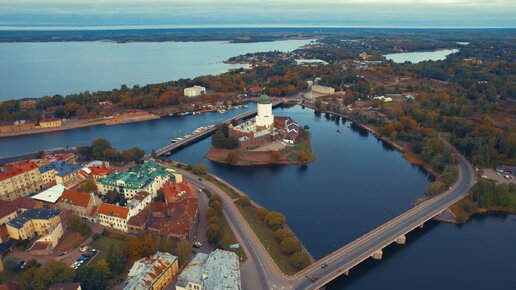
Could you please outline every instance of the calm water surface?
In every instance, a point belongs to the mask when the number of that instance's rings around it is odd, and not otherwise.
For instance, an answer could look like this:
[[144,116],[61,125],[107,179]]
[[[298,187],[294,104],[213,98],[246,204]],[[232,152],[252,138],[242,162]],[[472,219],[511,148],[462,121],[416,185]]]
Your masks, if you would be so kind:
[[458,49],[445,49],[441,50],[426,52],[418,52],[396,53],[383,55],[389,60],[391,60],[397,63],[402,63],[407,62],[418,63],[423,61],[434,60],[434,61],[439,60],[444,60],[447,55],[458,52]]
[[125,84],[129,86],[163,82],[184,78],[191,78],[204,75],[221,73],[232,67],[241,67],[242,65],[229,65],[221,62],[230,57],[252,52],[258,52],[275,50],[290,51],[310,42],[310,40],[289,40],[272,42],[246,43],[206,42],[159,42],[129,43],[95,42],[0,43],[0,99],[15,99],[27,97],[40,97],[46,95],[78,93],[82,91],[111,90]]

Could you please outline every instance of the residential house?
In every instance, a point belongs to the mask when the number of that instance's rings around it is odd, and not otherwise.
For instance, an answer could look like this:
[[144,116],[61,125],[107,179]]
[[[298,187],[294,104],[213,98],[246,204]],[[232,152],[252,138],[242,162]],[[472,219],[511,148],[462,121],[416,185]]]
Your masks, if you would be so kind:
[[209,254],[201,253],[197,254],[178,277],[178,281],[176,285],[176,290],[238,290],[242,289],[241,283],[239,263],[239,258],[235,253],[218,249],[217,249]]
[[80,173],[81,166],[77,164],[73,164],[62,160],[60,160],[53,162],[49,163],[40,167],[39,170],[45,185],[57,184],[61,184],[69,188],[71,188],[81,183],[84,179]]
[[71,190],[65,190],[60,197],[56,207],[67,210],[80,217],[86,219],[90,221],[95,222],[97,217],[97,211],[101,203],[100,199],[92,193],[88,193],[75,191]]
[[62,210],[56,209],[40,208],[42,209],[29,209],[19,214],[18,216],[7,223],[7,228],[9,237],[18,240],[26,240],[38,235],[46,235],[52,232],[52,229],[56,227],[56,225],[61,223],[61,218]]
[[171,282],[178,272],[179,268],[178,263],[178,257],[166,252],[161,252],[157,251],[153,256],[143,258],[135,262],[128,273],[128,278],[123,289],[132,290],[148,290],[146,289],[158,290],[165,289]]
[[39,191],[43,188],[44,184],[37,164],[31,161],[23,160],[15,162],[8,163],[0,174],[0,199],[13,200],[19,197],[23,197],[35,192]]

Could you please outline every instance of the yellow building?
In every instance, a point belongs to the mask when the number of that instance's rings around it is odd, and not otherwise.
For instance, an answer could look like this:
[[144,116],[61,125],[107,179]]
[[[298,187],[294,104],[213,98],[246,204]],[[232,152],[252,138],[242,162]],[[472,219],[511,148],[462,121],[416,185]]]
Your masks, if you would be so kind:
[[39,126],[42,128],[60,127],[63,124],[62,119],[57,119],[57,118],[55,119],[42,120],[39,122]]
[[331,87],[324,86],[318,85],[313,85],[311,88],[312,93],[322,94],[329,95],[333,94],[335,93],[335,89]]
[[6,224],[9,237],[18,240],[24,240],[29,239],[37,235],[46,235],[52,232],[57,225],[61,223],[61,216],[62,210],[58,209],[52,209],[43,208],[39,209],[29,209],[21,213],[15,218]]
[[126,281],[124,289],[130,290],[151,289],[163,289],[170,284],[175,276],[178,272],[178,257],[166,252],[157,252],[152,256],[143,258],[135,262],[128,273],[128,280]]
[[0,173],[0,199],[11,200],[28,195],[39,191],[43,188],[44,184],[37,164],[31,161],[27,161],[23,161],[15,162],[7,164],[4,168],[4,171]]
[[6,224],[17,216],[17,206],[12,203],[13,202],[8,201],[0,200],[0,226]]

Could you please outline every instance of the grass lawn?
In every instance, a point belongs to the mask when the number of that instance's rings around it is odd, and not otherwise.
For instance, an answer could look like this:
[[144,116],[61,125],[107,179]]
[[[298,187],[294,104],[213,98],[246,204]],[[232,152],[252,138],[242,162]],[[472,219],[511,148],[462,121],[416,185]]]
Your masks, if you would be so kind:
[[509,197],[511,205],[515,208],[516,208],[516,192],[509,192]]
[[123,240],[116,238],[115,238],[108,236],[101,236],[98,240],[90,242],[90,246],[91,246],[99,251],[100,251],[100,253],[96,255],[94,259],[90,261],[89,265],[90,264],[93,264],[97,262],[100,258],[102,258],[106,259],[106,253],[110,250],[112,246],[119,248],[125,249],[127,242],[127,240]]
[[206,177],[205,175],[205,179],[213,183],[218,187],[228,194],[231,198],[236,199],[240,198],[240,194],[239,194],[233,189],[229,187],[225,184],[217,180],[211,176],[207,175]]
[[283,254],[280,249],[280,245],[274,237],[274,231],[268,227],[263,222],[259,220],[254,211],[252,206],[243,207],[236,205],[261,242],[275,262],[280,270],[289,275],[296,273],[299,270],[289,262],[289,257]]

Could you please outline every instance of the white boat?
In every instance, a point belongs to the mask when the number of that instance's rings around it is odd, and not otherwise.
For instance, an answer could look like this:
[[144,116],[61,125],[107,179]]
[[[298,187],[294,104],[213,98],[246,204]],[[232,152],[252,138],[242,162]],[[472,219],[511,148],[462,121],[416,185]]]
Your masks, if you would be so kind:
[[228,111],[224,109],[218,109],[220,110],[216,110],[220,113],[225,113]]
[[177,115],[184,116],[189,115],[192,113],[190,112],[182,112]]

